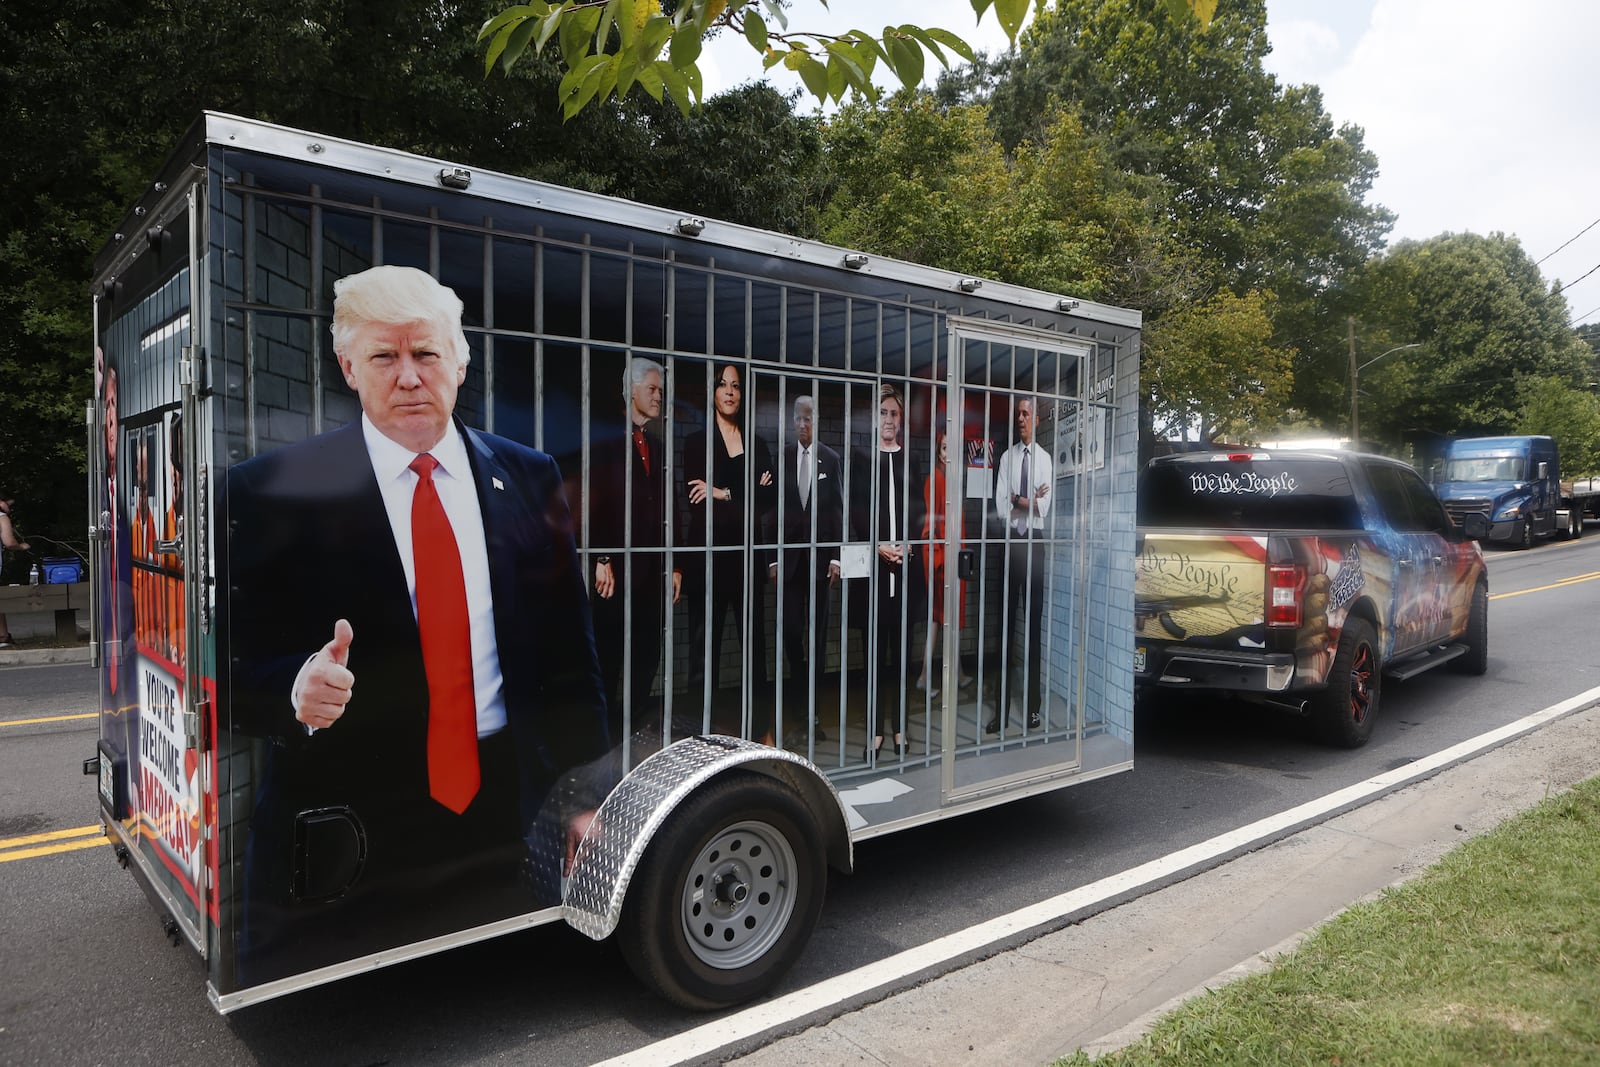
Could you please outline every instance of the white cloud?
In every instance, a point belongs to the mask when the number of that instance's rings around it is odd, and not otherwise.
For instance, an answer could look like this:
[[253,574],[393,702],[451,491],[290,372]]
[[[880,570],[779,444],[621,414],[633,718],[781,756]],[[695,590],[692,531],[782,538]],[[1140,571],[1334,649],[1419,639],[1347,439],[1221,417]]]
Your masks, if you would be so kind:
[[[1381,167],[1372,198],[1399,213],[1392,237],[1422,239],[1444,232],[1506,233],[1519,238],[1530,257],[1539,260],[1600,215],[1600,200],[1592,192],[1600,158],[1591,103],[1600,95],[1600,67],[1591,48],[1600,28],[1600,6],[1584,0],[1376,0],[1368,27],[1335,68],[1320,80],[1327,108],[1337,121],[1361,125]],[[1546,277],[1570,281],[1600,261],[1599,227],[1542,265]],[[1566,292],[1574,315],[1593,317],[1600,300],[1599,274]]]

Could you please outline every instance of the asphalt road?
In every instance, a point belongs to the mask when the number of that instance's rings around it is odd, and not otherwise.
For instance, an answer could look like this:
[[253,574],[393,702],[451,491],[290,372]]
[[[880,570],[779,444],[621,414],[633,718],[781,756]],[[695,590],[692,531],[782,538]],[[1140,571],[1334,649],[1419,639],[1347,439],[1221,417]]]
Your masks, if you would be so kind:
[[[94,780],[81,775],[81,763],[94,752],[94,677],[88,667],[0,669],[0,1059],[1,1064],[592,1063],[702,1022],[654,999],[637,985],[613,946],[594,944],[561,926],[550,926],[311,990],[221,1018],[205,999],[203,967],[192,950],[167,943],[151,905],[104,845],[24,857],[14,839],[95,823]],[[1600,570],[1600,528],[1580,542],[1547,544],[1528,552],[1492,552],[1490,674],[1475,680],[1440,671],[1385,687],[1382,715],[1371,744],[1355,753],[1321,748],[1288,717],[1228,703],[1191,701],[1142,710],[1133,772],[857,846],[857,872],[832,881],[821,927],[783,989],[791,990],[1143,862],[1416,759],[1600,683],[1590,631]]]

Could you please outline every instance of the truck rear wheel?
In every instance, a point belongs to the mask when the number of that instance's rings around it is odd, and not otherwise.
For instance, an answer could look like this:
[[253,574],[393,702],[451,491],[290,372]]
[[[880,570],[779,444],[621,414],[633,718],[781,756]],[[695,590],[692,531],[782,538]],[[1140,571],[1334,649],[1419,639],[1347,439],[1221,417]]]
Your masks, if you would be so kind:
[[1380,704],[1381,686],[1381,656],[1372,625],[1364,618],[1352,617],[1345,623],[1326,689],[1316,695],[1310,703],[1317,734],[1325,743],[1347,748],[1361,747],[1369,740]]
[[1487,585],[1481,582],[1474,588],[1467,627],[1462,636],[1462,641],[1469,651],[1447,664],[1459,673],[1477,676],[1485,674],[1487,670],[1488,638],[1487,613],[1488,609]]
[[747,1001],[770,990],[799,957],[819,921],[825,891],[826,859],[821,832],[810,810],[796,794],[764,775],[745,773],[718,779],[684,802],[654,837],[636,874],[618,930],[619,948],[638,977],[668,1000],[694,1010],[716,1010]]

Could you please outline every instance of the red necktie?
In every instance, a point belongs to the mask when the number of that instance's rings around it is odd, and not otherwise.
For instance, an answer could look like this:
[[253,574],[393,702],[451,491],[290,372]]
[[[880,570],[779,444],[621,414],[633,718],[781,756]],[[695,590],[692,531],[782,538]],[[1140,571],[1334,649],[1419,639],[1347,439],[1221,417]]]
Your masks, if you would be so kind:
[[646,475],[650,475],[650,458],[648,442],[642,427],[635,427],[634,437],[644,469]]
[[438,462],[429,454],[420,454],[409,466],[418,476],[411,513],[418,622],[429,695],[428,734],[427,742],[430,796],[454,812],[463,813],[479,790],[480,780],[470,625],[462,566],[456,540],[431,475]]

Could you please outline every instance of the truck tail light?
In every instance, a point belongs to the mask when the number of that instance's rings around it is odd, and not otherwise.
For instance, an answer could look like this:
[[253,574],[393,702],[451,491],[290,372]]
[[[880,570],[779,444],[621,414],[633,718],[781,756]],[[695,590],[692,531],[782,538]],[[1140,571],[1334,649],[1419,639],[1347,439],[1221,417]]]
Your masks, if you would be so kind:
[[1266,622],[1269,627],[1280,628],[1298,628],[1303,622],[1303,602],[1307,579],[1306,567],[1296,564],[1273,564],[1268,567]]

